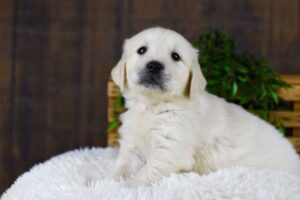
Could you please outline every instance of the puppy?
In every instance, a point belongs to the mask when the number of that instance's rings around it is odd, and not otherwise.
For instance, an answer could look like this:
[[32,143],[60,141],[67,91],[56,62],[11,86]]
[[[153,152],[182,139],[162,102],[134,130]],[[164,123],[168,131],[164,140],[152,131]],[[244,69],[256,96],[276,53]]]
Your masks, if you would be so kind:
[[122,177],[127,178],[133,176],[130,183],[133,186],[146,185],[174,173],[195,171],[200,174],[208,173],[225,167],[236,166],[252,166],[260,168],[269,168],[283,170],[300,175],[300,161],[298,156],[291,145],[274,127],[238,106],[205,91],[206,81],[201,71],[198,61],[198,53],[187,40],[174,31],[158,27],[148,29],[125,41],[122,58],[112,70],[112,79],[119,87],[126,101],[127,111],[120,116],[122,124],[119,130],[121,136],[119,153],[114,171],[114,178]]

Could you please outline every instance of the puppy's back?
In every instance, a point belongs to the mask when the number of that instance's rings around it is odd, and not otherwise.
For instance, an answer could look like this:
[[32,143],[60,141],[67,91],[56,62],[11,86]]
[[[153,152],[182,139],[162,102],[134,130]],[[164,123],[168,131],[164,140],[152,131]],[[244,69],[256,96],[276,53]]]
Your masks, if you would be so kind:
[[[216,168],[225,166],[238,165],[250,166],[275,169],[284,170],[300,175],[300,161],[299,157],[288,140],[281,135],[278,130],[268,123],[250,113],[238,105],[227,102],[223,99],[208,93],[204,93],[198,99],[200,108],[197,109],[203,121],[210,124],[201,125],[206,127],[205,134],[201,137],[209,137],[210,145],[206,151],[209,156],[207,158],[208,162],[216,162],[212,166]],[[207,113],[200,113],[203,111]]]

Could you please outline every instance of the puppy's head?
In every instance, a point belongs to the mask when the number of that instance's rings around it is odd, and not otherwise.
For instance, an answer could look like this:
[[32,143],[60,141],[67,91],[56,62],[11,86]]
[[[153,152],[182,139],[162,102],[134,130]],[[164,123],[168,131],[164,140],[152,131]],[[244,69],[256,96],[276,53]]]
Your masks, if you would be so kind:
[[197,50],[193,48],[191,44],[179,34],[168,29],[160,28],[151,28],[140,32],[140,33],[125,41],[122,58],[112,70],[112,79],[120,88],[122,92],[133,92],[145,95],[151,94],[170,97],[181,96],[193,97],[205,89],[206,81],[200,69],[198,62],[198,54]]

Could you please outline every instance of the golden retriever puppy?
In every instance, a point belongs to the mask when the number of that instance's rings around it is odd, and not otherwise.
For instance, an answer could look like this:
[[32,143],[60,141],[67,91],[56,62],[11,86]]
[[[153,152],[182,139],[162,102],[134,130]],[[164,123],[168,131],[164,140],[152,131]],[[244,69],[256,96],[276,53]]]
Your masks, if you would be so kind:
[[206,82],[198,62],[198,53],[187,40],[179,34],[171,30],[157,27],[148,29],[125,41],[122,58],[112,70],[113,81],[119,86],[126,101],[127,111],[120,116],[122,124],[119,130],[121,136],[119,153],[114,171],[114,177],[134,177],[129,181],[132,186],[146,185],[172,173],[193,171],[202,174],[208,173],[223,168],[233,166],[251,166],[261,168],[269,168],[288,171],[300,175],[300,160],[290,143],[271,125],[248,112],[238,105],[226,102],[224,99],[211,94],[205,90]]

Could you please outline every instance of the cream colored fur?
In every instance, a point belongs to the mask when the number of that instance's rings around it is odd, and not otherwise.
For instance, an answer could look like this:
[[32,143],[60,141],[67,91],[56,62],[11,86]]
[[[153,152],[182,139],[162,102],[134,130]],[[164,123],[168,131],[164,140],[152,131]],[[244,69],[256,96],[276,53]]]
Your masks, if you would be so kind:
[[[120,151],[114,171],[114,178],[134,176],[131,182],[132,186],[149,184],[173,173],[194,171],[200,174],[207,173],[230,166],[250,166],[283,170],[300,175],[300,161],[298,156],[291,145],[274,127],[245,110],[240,106],[227,102],[223,99],[205,91],[206,81],[200,69],[197,52],[182,36],[175,32],[164,28],[150,28],[125,41],[122,58],[112,72],[112,77],[115,83],[119,85],[126,100],[127,111],[121,116],[122,125],[119,131],[121,135],[120,146]],[[158,60],[165,65],[164,73],[168,76],[165,90],[150,89],[138,84],[139,72],[150,60]],[[172,51],[176,51],[182,59],[178,62],[174,62],[170,55]],[[146,45],[148,49],[144,56],[137,54],[137,49]]]

